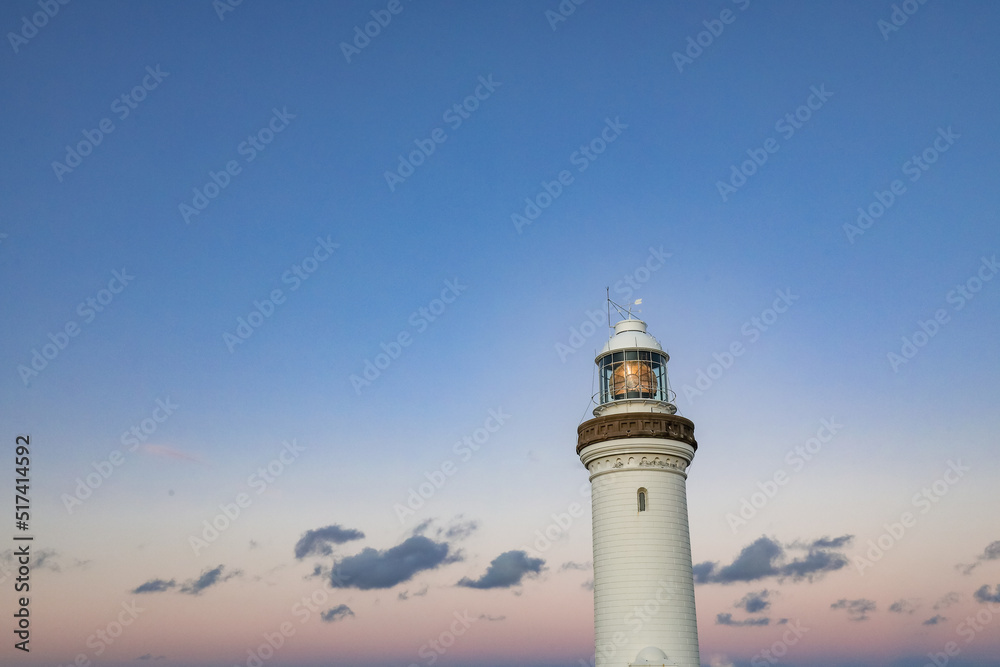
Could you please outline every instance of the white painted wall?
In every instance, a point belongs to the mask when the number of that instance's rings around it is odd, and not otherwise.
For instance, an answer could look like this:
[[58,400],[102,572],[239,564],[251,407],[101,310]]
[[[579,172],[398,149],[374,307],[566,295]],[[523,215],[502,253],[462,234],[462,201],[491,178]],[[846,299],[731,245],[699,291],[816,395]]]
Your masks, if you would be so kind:
[[[651,646],[663,649],[672,664],[682,667],[700,667],[686,495],[686,469],[695,455],[692,447],[679,441],[657,438],[628,438],[595,443],[581,451],[581,460],[591,473],[593,517],[595,619],[597,667],[630,665],[642,649]],[[638,512],[637,491],[641,487],[648,491],[646,511]]]

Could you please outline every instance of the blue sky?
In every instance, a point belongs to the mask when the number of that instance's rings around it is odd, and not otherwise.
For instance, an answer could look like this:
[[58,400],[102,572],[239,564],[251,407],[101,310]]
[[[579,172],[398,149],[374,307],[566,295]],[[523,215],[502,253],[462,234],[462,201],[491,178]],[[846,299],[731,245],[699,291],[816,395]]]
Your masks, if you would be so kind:
[[[34,31],[24,26],[45,4],[16,0],[0,10],[4,33],[0,248],[5,326],[0,332],[4,439],[30,432],[35,445],[32,489],[37,547],[52,552],[36,569],[40,587],[67,598],[37,600],[39,659],[60,664],[89,649],[86,640],[143,581],[192,579],[225,565],[199,594],[139,594],[152,611],[101,658],[116,665],[164,656],[160,664],[232,665],[299,595],[312,566],[292,555],[306,531],[337,525],[367,537],[333,545],[325,563],[405,544],[424,519],[460,559],[429,566],[399,586],[432,593],[403,600],[397,586],[377,592],[329,587],[330,608],[346,603],[355,616],[308,624],[269,664],[311,664],[329,659],[375,665],[418,662],[422,640],[466,607],[489,618],[440,659],[443,664],[575,664],[592,653],[589,510],[521,581],[489,591],[455,587],[460,578],[479,579],[498,556],[525,546],[579,495],[586,476],[574,453],[575,428],[586,415],[603,328],[586,326],[609,286],[618,301],[642,299],[641,315],[671,354],[670,382],[701,443],[688,483],[694,560],[729,563],[759,537],[784,546],[851,534],[842,554],[852,563],[956,459],[973,468],[890,553],[896,564],[861,574],[853,565],[806,582],[744,581],[774,592],[769,625],[735,627],[716,621],[750,590],[717,583],[697,587],[703,663],[747,665],[787,617],[821,628],[786,657],[787,664],[915,665],[955,636],[960,619],[988,608],[974,593],[1000,581],[989,547],[1000,537],[982,518],[995,505],[998,293],[996,209],[999,8],[990,3],[869,3],[713,2],[694,4],[586,1],[558,22],[559,2],[437,3],[292,3],[243,2],[220,15],[217,2],[66,4]],[[255,502],[207,551],[193,554],[188,537],[242,491]],[[784,468],[792,479],[745,527],[726,520],[762,482]],[[448,460],[457,470],[407,522],[393,508]],[[63,498],[117,449],[125,461],[71,512]],[[815,435],[825,418],[844,425],[813,459],[794,471],[785,454]],[[247,479],[293,441],[305,449],[258,495]],[[485,425],[492,409],[511,415],[467,461],[452,446]],[[1000,643],[980,633],[952,664],[987,665]],[[276,289],[281,300],[242,343],[225,342]],[[352,381],[402,334],[407,343],[367,386]],[[343,53],[374,12],[386,23],[357,53]],[[435,147],[401,182],[385,176],[422,145]],[[79,331],[33,369],[31,359],[72,322]],[[851,620],[841,599],[876,603],[867,620]],[[212,178],[223,186],[196,216],[181,209],[199,202]],[[81,144],[92,150],[70,170],[52,166]],[[527,225],[526,200],[545,203],[546,190],[559,194]],[[850,227],[874,203],[885,208],[866,229]],[[551,632],[511,647],[508,639],[551,624]],[[146,438],[131,452],[121,438],[135,426]],[[390,643],[377,638],[386,623],[405,629]],[[179,407],[142,427],[165,399]],[[4,664],[36,664],[4,646]],[[899,600],[913,601],[914,614],[888,611]],[[87,298],[107,302],[89,316]],[[955,565],[982,563],[965,576]]]

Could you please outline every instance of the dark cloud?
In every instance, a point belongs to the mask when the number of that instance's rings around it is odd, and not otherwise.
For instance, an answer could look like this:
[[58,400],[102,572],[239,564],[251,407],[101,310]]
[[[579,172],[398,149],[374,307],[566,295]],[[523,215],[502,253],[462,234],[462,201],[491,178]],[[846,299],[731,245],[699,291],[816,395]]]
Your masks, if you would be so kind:
[[768,609],[771,605],[769,598],[771,592],[765,589],[758,592],[751,592],[747,594],[733,605],[737,608],[741,608],[750,613],[757,613]]
[[417,536],[424,535],[431,526],[433,522],[433,519],[427,519],[417,524],[412,530],[412,535]]
[[131,591],[131,593],[136,594],[163,592],[168,590],[176,586],[176,581],[172,579],[168,581],[160,579],[153,579],[142,584]]
[[294,548],[295,558],[300,560],[310,555],[322,556],[331,555],[333,551],[331,544],[340,544],[355,540],[365,538],[364,532],[353,529],[347,529],[335,524],[320,528],[306,531],[298,541]]
[[716,619],[716,624],[730,626],[764,626],[769,625],[770,619],[765,617],[763,618],[751,618],[737,621],[732,618],[732,614],[728,613],[718,613]]
[[926,620],[921,624],[928,626],[936,625],[945,620],[946,620],[946,617],[940,615],[936,615]]
[[991,602],[1000,604],[1000,584],[997,584],[995,592],[991,593],[989,585],[982,585],[974,594],[974,599],[981,603],[986,603]]
[[421,589],[412,593],[408,590],[401,591],[398,595],[397,598],[402,601],[408,600],[411,596],[418,597],[425,596],[429,590],[429,586],[424,585]]
[[222,575],[224,568],[223,564],[214,568],[206,570],[196,579],[187,581],[180,589],[181,593],[193,595],[198,595],[204,590],[210,587],[228,580],[242,573],[236,570],[224,576]]
[[498,621],[502,621],[506,619],[505,615],[498,616],[494,616],[485,614],[481,614],[478,618],[480,620],[484,620],[494,622]]
[[417,536],[433,534],[434,538],[440,541],[454,540],[458,541],[466,538],[472,535],[479,527],[479,522],[474,520],[462,521],[464,515],[459,514],[455,517],[445,526],[434,526],[435,519],[427,519],[419,523],[412,529],[411,534]]
[[[42,569],[54,572],[62,572],[61,564],[56,560],[58,553],[53,549],[39,549],[41,550],[33,551],[28,565],[33,570],[37,570]],[[15,550],[9,549],[0,553],[0,562],[15,569],[17,564]],[[89,562],[76,560],[74,564],[78,566],[82,566]]]
[[356,588],[364,590],[389,588],[409,580],[419,572],[434,569],[442,565],[454,562],[460,557],[456,554],[449,554],[450,548],[447,543],[436,542],[422,535],[416,535],[408,538],[400,544],[384,551],[366,548],[356,555],[345,558],[336,564],[330,575],[331,586],[335,588]]
[[148,653],[138,657],[134,660],[160,660],[165,659],[165,655],[154,656],[150,653]]
[[438,531],[438,537],[450,540],[459,540],[467,538],[475,532],[479,527],[479,523],[475,520],[461,521],[459,516],[452,524]]
[[692,568],[695,583],[709,583],[713,571],[716,567],[716,563],[707,561],[698,564],[694,564]]
[[528,557],[525,551],[517,550],[503,553],[492,561],[484,575],[477,580],[472,580],[464,578],[456,585],[478,589],[507,588],[520,584],[524,576],[531,576],[540,573],[544,565],[544,559]]
[[559,569],[560,572],[569,570],[590,571],[592,570],[592,563],[589,562],[585,563],[580,563],[569,561],[561,565]]
[[1000,560],[1000,539],[986,546],[982,554],[978,555],[974,563],[966,565],[961,565],[955,566],[960,570],[967,575],[971,574],[982,562],[994,560]]
[[342,604],[322,612],[321,613],[321,619],[325,622],[331,623],[342,620],[349,617],[355,617],[354,613],[346,604]]
[[960,601],[961,597],[957,592],[950,592],[944,596],[933,605],[933,609],[936,610],[945,609]]
[[900,613],[913,614],[917,608],[915,601],[904,599],[902,599],[890,605],[888,611],[895,613]]
[[835,538],[830,538],[824,537],[816,540],[809,546],[814,549],[839,548],[849,545],[853,539],[853,535],[845,535]]
[[816,576],[822,573],[839,570],[848,564],[848,559],[843,553],[816,549],[811,551],[803,558],[794,560],[782,567],[782,576],[789,576],[796,581],[804,579],[812,580]]
[[581,587],[585,589],[586,590],[593,591],[594,589],[594,581],[593,579],[589,579],[581,584]]
[[720,567],[718,563],[706,561],[693,566],[695,583],[717,583],[752,582],[770,577],[779,578],[790,578],[794,581],[807,580],[812,581],[827,572],[841,569],[849,563],[845,554],[817,545],[830,544],[841,546],[849,543],[853,536],[845,536],[833,539],[824,538],[805,545],[794,543],[788,549],[807,550],[806,556],[789,560],[786,549],[774,539],[763,536],[744,548],[731,564]]
[[864,621],[869,619],[868,612],[876,611],[876,605],[874,601],[862,598],[853,600],[842,599],[835,603],[831,604],[831,609],[845,609],[850,619],[856,621]]

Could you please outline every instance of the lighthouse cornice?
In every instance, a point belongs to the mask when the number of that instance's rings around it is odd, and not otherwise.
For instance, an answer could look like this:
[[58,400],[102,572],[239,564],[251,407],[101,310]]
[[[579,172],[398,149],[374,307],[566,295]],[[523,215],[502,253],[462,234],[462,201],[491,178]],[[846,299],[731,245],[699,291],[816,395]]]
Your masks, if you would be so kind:
[[662,413],[631,412],[627,413],[604,415],[583,422],[578,428],[578,444],[576,449],[578,456],[588,446],[607,441],[634,438],[659,438],[678,441],[689,445],[693,451],[697,449],[697,442],[694,436],[694,425],[692,421],[680,416]]

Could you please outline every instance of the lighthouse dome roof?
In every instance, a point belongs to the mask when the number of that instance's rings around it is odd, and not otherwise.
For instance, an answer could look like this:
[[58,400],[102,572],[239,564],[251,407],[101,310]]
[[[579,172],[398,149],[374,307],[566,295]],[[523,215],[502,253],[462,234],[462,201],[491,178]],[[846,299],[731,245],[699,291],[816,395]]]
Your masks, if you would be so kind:
[[662,352],[663,349],[658,340],[646,331],[646,323],[641,320],[629,318],[618,322],[614,325],[614,333],[597,356],[599,358],[612,351],[628,349],[644,349]]

